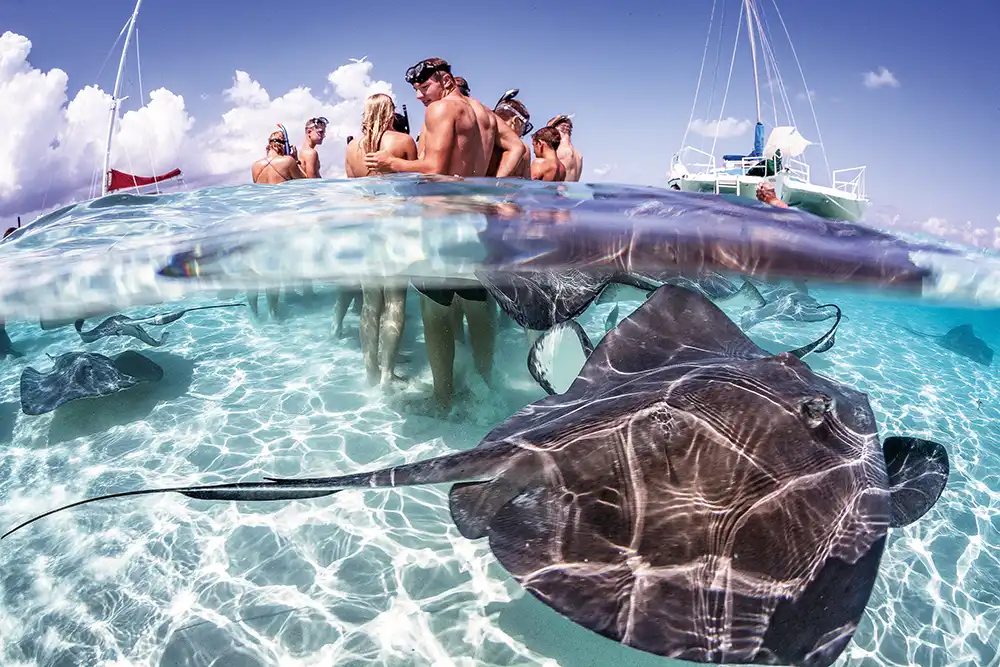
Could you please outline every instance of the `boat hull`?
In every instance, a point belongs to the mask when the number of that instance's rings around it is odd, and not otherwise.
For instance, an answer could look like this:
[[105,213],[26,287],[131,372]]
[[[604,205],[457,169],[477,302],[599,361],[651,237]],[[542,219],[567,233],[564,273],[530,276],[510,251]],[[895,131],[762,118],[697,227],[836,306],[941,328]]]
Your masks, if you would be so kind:
[[841,190],[809,183],[781,174],[776,178],[776,192],[781,199],[791,207],[806,211],[827,219],[859,222],[867,209],[868,200],[855,197]]

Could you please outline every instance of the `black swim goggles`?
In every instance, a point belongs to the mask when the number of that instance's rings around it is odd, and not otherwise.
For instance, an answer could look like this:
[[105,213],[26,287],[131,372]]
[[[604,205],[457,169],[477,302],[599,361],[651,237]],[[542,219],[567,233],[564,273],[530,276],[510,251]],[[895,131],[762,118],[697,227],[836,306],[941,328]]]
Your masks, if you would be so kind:
[[329,122],[327,118],[323,117],[316,117],[307,121],[306,126],[307,129],[315,127],[321,127],[325,128]]
[[422,60],[420,63],[407,69],[405,75],[405,81],[411,85],[424,83],[435,73],[440,72],[451,73],[450,65],[446,63],[432,65]]

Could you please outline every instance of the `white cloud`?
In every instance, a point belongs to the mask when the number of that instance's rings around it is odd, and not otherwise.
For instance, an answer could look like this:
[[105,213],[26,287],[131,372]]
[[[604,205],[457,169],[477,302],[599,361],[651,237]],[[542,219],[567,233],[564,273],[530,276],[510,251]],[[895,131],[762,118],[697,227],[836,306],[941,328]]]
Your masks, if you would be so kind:
[[713,137],[717,134],[719,138],[730,138],[742,136],[751,130],[755,125],[749,120],[739,120],[733,117],[728,117],[720,121],[696,119],[691,122],[689,126],[690,131],[703,136],[709,137]]
[[873,89],[883,87],[898,87],[901,85],[892,72],[883,66],[879,66],[878,72],[870,71],[864,74],[864,83],[865,87]]
[[816,92],[813,90],[809,90],[805,92],[800,92],[796,94],[796,99],[800,101],[806,101],[808,100],[815,101],[816,97]]
[[605,176],[609,174],[613,169],[612,165],[604,165],[599,167],[596,167],[592,170],[595,175],[600,176]]
[[[112,143],[112,167],[140,175],[154,175],[180,167],[187,184],[248,182],[251,163],[262,156],[268,134],[281,122],[288,127],[293,143],[301,143],[306,119],[322,115],[330,120],[326,140],[320,148],[324,176],[342,176],[345,138],[358,132],[365,97],[378,91],[392,95],[392,85],[371,79],[373,64],[363,59],[340,66],[327,76],[327,90],[319,96],[306,87],[295,88],[274,98],[249,73],[237,70],[231,87],[221,93],[230,108],[217,119],[197,120],[188,113],[183,97],[163,88],[148,92],[142,106],[122,113]],[[35,212],[91,197],[102,165],[111,95],[91,84],[83,88],[70,100],[67,95],[68,75],[59,68],[44,72],[30,65],[31,40],[11,32],[0,34],[0,140],[5,149],[0,155],[0,218],[22,215],[26,223]],[[130,107],[137,101],[137,91],[128,90]]]

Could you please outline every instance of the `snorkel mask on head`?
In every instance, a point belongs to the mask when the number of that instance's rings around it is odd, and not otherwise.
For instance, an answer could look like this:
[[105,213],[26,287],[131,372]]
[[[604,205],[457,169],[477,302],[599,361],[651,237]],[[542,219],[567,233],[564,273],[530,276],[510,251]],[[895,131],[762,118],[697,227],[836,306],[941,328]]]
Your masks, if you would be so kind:
[[532,131],[533,127],[532,123],[522,113],[512,106],[506,103],[515,99],[520,90],[515,88],[507,90],[494,107],[494,112],[504,110],[512,114],[522,122],[523,126],[520,136],[524,137]]

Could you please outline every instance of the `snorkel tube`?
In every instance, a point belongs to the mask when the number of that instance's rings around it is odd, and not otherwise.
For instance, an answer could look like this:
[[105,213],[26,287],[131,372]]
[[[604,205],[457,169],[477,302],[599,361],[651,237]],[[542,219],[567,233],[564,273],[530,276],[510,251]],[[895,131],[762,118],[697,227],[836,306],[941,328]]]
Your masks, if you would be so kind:
[[284,125],[280,123],[277,124],[283,135],[284,144],[285,148],[285,155],[290,156],[291,154],[290,149],[290,145],[287,131]]

